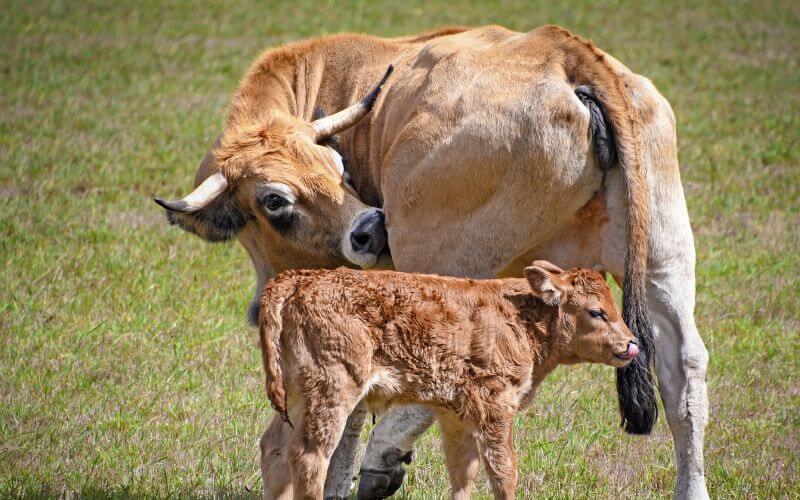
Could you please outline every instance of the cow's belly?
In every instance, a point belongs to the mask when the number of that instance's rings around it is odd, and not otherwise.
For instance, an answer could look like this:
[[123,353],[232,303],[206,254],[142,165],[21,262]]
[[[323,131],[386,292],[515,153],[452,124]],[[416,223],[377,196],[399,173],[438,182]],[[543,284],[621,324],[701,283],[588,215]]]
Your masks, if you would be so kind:
[[588,132],[589,115],[566,83],[555,79],[543,79],[502,98],[490,92],[494,87],[511,85],[511,81],[495,78],[459,96],[460,102],[452,109],[426,113],[423,107],[409,124],[403,143],[393,147],[386,159],[381,186],[388,223],[389,240],[395,267],[399,270],[476,277],[491,277],[502,273],[518,259],[557,234],[593,196],[601,181],[601,174],[594,164]]

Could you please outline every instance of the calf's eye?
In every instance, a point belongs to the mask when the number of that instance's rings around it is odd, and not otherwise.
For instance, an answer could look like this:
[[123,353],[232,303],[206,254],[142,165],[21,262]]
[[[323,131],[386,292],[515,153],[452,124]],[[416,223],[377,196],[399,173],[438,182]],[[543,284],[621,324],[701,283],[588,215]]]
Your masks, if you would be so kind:
[[598,310],[596,309],[594,310],[590,310],[589,313],[593,318],[603,318],[604,316],[604,314],[602,310]]

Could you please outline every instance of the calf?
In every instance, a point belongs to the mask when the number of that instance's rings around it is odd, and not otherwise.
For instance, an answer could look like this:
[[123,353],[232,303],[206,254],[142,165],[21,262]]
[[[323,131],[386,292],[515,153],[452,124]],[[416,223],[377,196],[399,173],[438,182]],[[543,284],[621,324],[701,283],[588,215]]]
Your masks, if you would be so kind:
[[431,409],[439,420],[453,497],[468,498],[481,454],[496,499],[513,497],[517,478],[512,432],[514,414],[529,403],[542,379],[558,365],[592,361],[622,368],[639,353],[635,339],[621,319],[608,286],[599,272],[583,269],[565,271],[544,260],[525,268],[525,279],[472,280],[389,272],[367,272],[344,269],[289,272],[282,274],[266,286],[261,301],[260,336],[268,396],[281,419],[294,428],[287,446],[291,472],[263,469],[266,494],[289,494],[292,486],[295,497],[322,498],[328,464],[350,413],[362,399],[377,412],[396,404],[419,403]]

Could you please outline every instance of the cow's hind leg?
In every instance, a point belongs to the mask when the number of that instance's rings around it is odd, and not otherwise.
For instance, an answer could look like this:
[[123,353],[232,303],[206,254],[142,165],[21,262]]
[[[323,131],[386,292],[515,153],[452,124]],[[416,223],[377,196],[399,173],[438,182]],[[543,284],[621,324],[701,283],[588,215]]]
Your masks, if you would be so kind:
[[[703,444],[708,404],[705,380],[708,354],[694,322],[695,290],[695,256],[693,239],[680,184],[671,190],[662,189],[659,202],[651,207],[651,231],[648,268],[647,299],[648,315],[653,326],[656,342],[655,362],[660,394],[665,408],[666,418],[674,440],[677,471],[675,494],[676,498],[707,498],[703,463]],[[608,191],[605,195],[609,205],[607,209],[595,199],[582,210],[580,220],[599,221],[590,227],[583,224],[567,227],[563,233],[547,244],[535,249],[516,263],[520,267],[534,258],[545,258],[562,267],[593,267],[611,272],[619,285],[623,283],[625,249],[624,208],[621,202],[622,188],[615,175],[609,175]]]
[[667,421],[674,440],[677,471],[675,494],[677,498],[707,498],[703,453],[704,432],[708,417],[708,404],[706,382],[708,354],[696,327],[693,315],[694,303],[694,277],[693,266],[688,263],[672,262],[662,268],[651,271],[648,289],[648,306],[657,336],[656,366],[660,393],[664,405]]
[[[653,212],[654,225],[648,266],[647,307],[656,340],[655,364],[659,390],[674,443],[677,473],[675,498],[708,498],[704,470],[703,445],[705,428],[708,418],[708,403],[706,381],[708,353],[695,324],[694,315],[695,297],[694,246],[686,212],[680,206],[665,214],[664,206],[655,206]],[[622,267],[621,260],[611,258],[604,267],[613,273],[621,286]],[[605,252],[606,258],[614,252]]]
[[[704,433],[708,418],[708,403],[706,381],[708,354],[696,327],[694,318],[695,296],[695,254],[693,237],[680,183],[667,187],[665,180],[660,180],[659,189],[655,191],[650,217],[650,244],[648,261],[647,308],[656,339],[655,363],[659,389],[669,427],[674,441],[677,472],[675,498],[707,498],[703,452]],[[620,227],[612,223],[610,228],[602,229],[603,267],[614,274],[620,284],[623,273],[624,233]],[[621,188],[611,177],[609,202],[612,221],[619,218],[621,209],[615,201],[621,198]]]

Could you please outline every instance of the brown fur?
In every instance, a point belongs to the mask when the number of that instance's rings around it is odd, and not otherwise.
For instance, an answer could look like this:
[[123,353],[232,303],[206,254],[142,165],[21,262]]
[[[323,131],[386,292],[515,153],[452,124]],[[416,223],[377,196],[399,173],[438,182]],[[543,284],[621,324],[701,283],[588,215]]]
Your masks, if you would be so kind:
[[[256,300],[267,278],[288,269],[350,265],[337,245],[354,214],[368,205],[385,208],[393,263],[398,270],[476,277],[518,276],[533,258],[549,258],[563,265],[607,269],[624,288],[624,310],[632,330],[646,342],[649,329],[644,306],[645,264],[649,261],[654,290],[685,290],[665,300],[651,293],[651,308],[666,300],[670,327],[659,332],[661,340],[673,338],[682,347],[661,357],[660,370],[686,389],[679,389],[668,407],[681,412],[684,396],[705,385],[683,383],[676,374],[687,371],[690,345],[702,345],[692,321],[694,252],[679,173],[674,118],[670,106],[651,83],[590,43],[558,27],[547,26],[522,34],[495,25],[471,29],[451,28],[418,36],[384,39],[354,33],[326,36],[268,50],[255,61],[237,90],[221,137],[226,144],[237,144],[239,135],[259,126],[269,133],[306,131],[315,107],[333,113],[363,98],[391,62],[396,68],[370,114],[337,138],[357,195],[342,182],[322,146],[301,141],[295,142],[309,154],[245,155],[223,168],[237,188],[226,194],[252,216],[236,235],[251,256],[258,280]],[[289,236],[276,231],[254,205],[253,185],[278,180],[299,193],[305,224]],[[588,116],[573,91],[580,83],[592,87],[616,135],[621,167],[600,172],[593,158]],[[655,418],[653,385],[647,364],[654,358],[643,343],[644,354],[626,369],[639,368],[637,397],[619,400],[635,412],[622,418],[630,432],[648,432]],[[678,463],[679,477],[702,471],[702,424],[693,415],[683,427],[673,425],[679,456],[690,452],[691,460]],[[182,227],[213,240],[201,226],[208,219],[186,214],[173,214]],[[605,215],[593,226],[580,208],[591,209],[597,192],[602,193]],[[224,167],[209,153],[196,174],[196,184]],[[664,286],[673,280],[688,287]],[[265,161],[250,164],[248,155]],[[271,129],[275,116],[283,123]]]
[[[363,207],[360,201],[385,206],[387,218],[393,225],[389,243],[399,269],[417,269],[451,274],[496,275],[534,248],[515,236],[517,231],[529,238],[567,226],[580,207],[571,207],[588,186],[565,184],[572,166],[565,151],[577,146],[585,135],[584,111],[568,89],[589,84],[602,103],[615,135],[622,173],[625,238],[624,273],[623,300],[626,322],[642,343],[643,357],[621,373],[618,383],[624,425],[629,432],[646,433],[652,428],[657,414],[650,364],[654,358],[654,340],[645,305],[650,220],[649,191],[642,142],[643,118],[654,120],[654,99],[640,99],[637,107],[631,99],[632,89],[642,90],[630,71],[591,43],[557,26],[544,26],[523,36],[496,25],[472,30],[449,29],[420,38],[384,40],[363,35],[345,34],[299,42],[266,52],[250,69],[234,99],[222,143],[225,154],[217,154],[218,167],[233,185],[245,184],[238,192],[238,201],[263,227],[261,240],[248,245],[264,247],[274,272],[297,267],[328,267],[344,263],[338,239]],[[527,68],[530,79],[563,88],[543,97],[540,112],[548,116],[539,144],[524,137],[516,153],[529,168],[514,167],[518,160],[498,160],[488,136],[483,147],[490,159],[459,150],[465,161],[451,156],[440,165],[429,165],[428,150],[453,138],[453,124],[464,120],[457,105],[447,103],[458,96],[448,92],[447,79],[459,71],[451,66],[474,65],[476,72],[507,51],[515,53],[512,60],[494,69],[501,73],[509,67]],[[390,61],[398,67],[395,75],[386,83],[365,126],[357,126],[340,134],[358,197],[349,192],[320,145],[314,144],[308,122],[315,107],[338,110],[361,98]],[[314,206],[305,215],[307,231],[276,235],[264,218],[252,195],[257,184],[278,180],[302,194],[302,203]],[[460,227],[459,219],[469,221],[464,230],[475,235],[494,225],[498,209],[509,211],[509,221],[536,216],[547,225],[513,228],[479,238],[465,255],[454,240],[462,240],[459,230],[439,234],[440,252],[423,236],[433,228]],[[486,98],[498,105],[484,109],[478,104],[463,104],[471,111],[501,113],[519,97],[518,91],[491,87]],[[509,185],[537,186],[529,202],[484,179],[506,179]],[[445,249],[461,253],[449,264],[439,263]],[[579,250],[588,255],[586,240],[597,232],[584,230]],[[477,260],[496,263],[494,269],[479,271]],[[504,123],[509,130],[522,129],[529,123]],[[574,131],[565,138],[553,131],[561,129]],[[365,58],[359,64],[351,59],[356,52]],[[485,178],[475,175],[475,167],[485,169]],[[530,171],[516,180],[509,173]]]
[[[268,395],[280,416],[295,426],[289,452],[295,495],[321,498],[327,463],[341,435],[345,420],[362,397],[377,412],[395,404],[420,403],[434,409],[443,428],[443,443],[454,491],[467,494],[477,468],[463,457],[477,458],[475,438],[482,444],[485,463],[496,498],[513,497],[516,478],[512,431],[514,413],[528,405],[542,379],[559,364],[594,361],[621,367],[628,363],[614,355],[626,352],[634,338],[620,318],[608,285],[597,271],[578,269],[565,272],[548,263],[538,262],[526,269],[526,279],[485,280],[481,281],[389,272],[366,272],[347,270],[286,272],[277,277],[263,290],[260,328]],[[606,319],[591,318],[589,310],[602,309]],[[273,485],[282,478],[266,477],[264,482]]]
[[585,246],[589,243],[589,237],[595,231],[609,221],[609,218],[604,198],[602,191],[599,191],[576,214],[575,229],[581,246]]
[[[341,134],[341,146],[349,162],[349,173],[362,201],[374,206],[382,205],[381,185],[393,179],[382,165],[394,162],[391,154],[412,130],[407,127],[419,91],[398,87],[396,96],[388,98],[398,80],[406,87],[404,62],[420,65],[426,50],[439,59],[438,51],[479,50],[483,45],[489,50],[522,36],[497,25],[470,30],[460,27],[445,28],[418,36],[382,39],[360,34],[340,34],[300,41],[265,51],[248,71],[234,97],[222,137],[230,158],[239,146],[246,145],[255,128],[275,139],[263,142],[265,150],[272,151],[275,161],[251,165],[244,151],[236,161],[224,164],[217,160],[204,166],[199,181],[216,170],[222,170],[230,182],[235,183],[242,179],[254,183],[278,180],[310,194],[324,206],[327,199],[342,199],[348,196],[328,158],[312,151],[316,146],[309,140],[308,123],[316,106],[332,113],[356,102],[376,83],[388,64],[399,61],[395,75],[386,85],[372,115],[352,129]],[[550,62],[532,72],[530,85],[535,84],[537,78],[550,79],[554,61],[571,86],[590,83],[604,104],[618,139],[629,201],[628,234],[630,243],[628,249],[629,274],[637,300],[643,287],[644,266],[647,260],[648,201],[639,137],[642,119],[652,115],[653,99],[645,99],[634,107],[628,95],[629,88],[638,87],[628,70],[592,44],[556,26],[545,26],[525,35],[524,50],[532,53],[530,57]],[[347,263],[340,257],[336,263],[329,248],[307,244],[295,245],[265,228],[263,246],[269,248],[271,266],[276,272],[297,267],[288,254],[320,252],[301,258],[307,267],[316,257],[321,267]],[[576,134],[585,134],[584,125],[571,106],[563,103],[562,108],[554,109],[554,124],[563,120],[574,125]],[[320,210],[336,228],[341,228],[353,213],[346,208]],[[248,210],[257,210],[246,197],[252,190],[242,189],[238,201]],[[297,138],[288,142],[279,139],[283,133]],[[481,64],[470,58],[468,64]],[[282,117],[276,125],[275,115]]]

